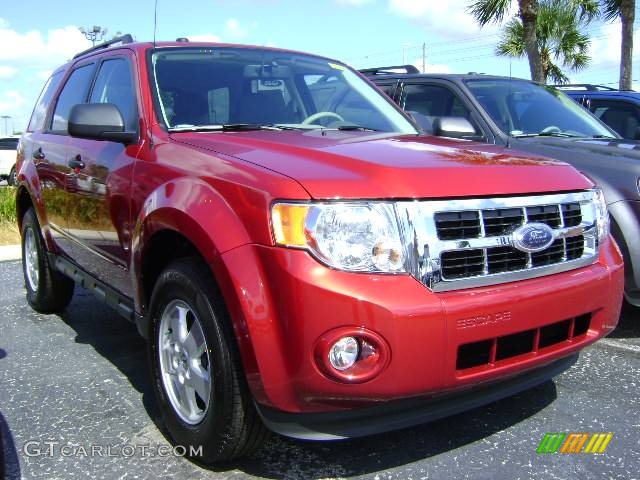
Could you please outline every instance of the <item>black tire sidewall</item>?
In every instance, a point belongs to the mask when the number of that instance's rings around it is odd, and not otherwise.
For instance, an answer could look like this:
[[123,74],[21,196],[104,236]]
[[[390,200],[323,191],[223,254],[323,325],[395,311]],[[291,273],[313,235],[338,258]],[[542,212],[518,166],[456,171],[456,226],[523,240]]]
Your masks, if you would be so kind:
[[[214,307],[210,299],[213,292],[208,292],[201,278],[189,271],[188,267],[185,263],[177,262],[168,268],[160,277],[154,290],[150,304],[150,318],[148,348],[149,363],[152,375],[153,386],[163,419],[173,440],[188,449],[190,445],[196,448],[203,447],[203,460],[212,461],[225,456],[225,439],[229,430],[233,415],[232,409],[234,376],[231,355],[223,333],[218,322]],[[172,301],[179,299],[188,304],[200,321],[208,347],[213,385],[211,396],[209,400],[209,409],[200,423],[192,425],[183,422],[175,412],[165,391],[160,371],[158,351],[158,336],[159,320],[166,306]]]
[[[46,253],[43,245],[43,241],[38,223],[33,210],[31,209],[24,216],[21,235],[22,262],[25,285],[27,292],[27,300],[32,305],[38,305],[41,299],[43,290],[46,286],[45,274],[45,269],[48,268],[45,257]],[[25,246],[26,234],[29,229],[33,231],[38,258],[38,279],[37,292],[31,288],[27,275],[27,270],[25,250]]]
[[11,168],[9,175],[7,178],[7,184],[10,186],[15,186],[17,182],[15,181],[17,180],[16,173],[16,168],[15,166]]

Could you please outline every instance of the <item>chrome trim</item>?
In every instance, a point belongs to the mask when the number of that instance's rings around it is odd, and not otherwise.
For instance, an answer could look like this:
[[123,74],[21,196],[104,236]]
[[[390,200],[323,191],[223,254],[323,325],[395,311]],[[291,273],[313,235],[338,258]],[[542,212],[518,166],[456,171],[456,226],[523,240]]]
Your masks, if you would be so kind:
[[[491,285],[545,276],[586,266],[598,260],[597,227],[597,215],[594,190],[581,192],[515,197],[504,197],[424,201],[400,201],[395,205],[401,236],[404,242],[406,263],[404,268],[433,291],[439,292]],[[528,253],[528,264],[524,269],[502,273],[489,274],[486,251],[488,247],[507,246],[513,247],[513,239],[511,233],[497,236],[485,236],[483,210],[514,208],[523,208],[524,225],[528,222],[526,206],[558,205],[560,213],[561,227],[553,229],[554,240],[563,239],[564,248],[563,261],[549,265],[537,267],[532,266],[532,255]],[[479,213],[481,228],[480,237],[457,240],[442,240],[438,238],[435,220],[436,212],[475,211]],[[442,277],[441,253],[467,249],[483,249],[484,265],[483,274],[459,279],[447,279]],[[582,221],[579,226],[565,227],[561,204],[579,203],[581,208]],[[584,236],[584,249],[582,257],[574,260],[566,261],[566,238]]]

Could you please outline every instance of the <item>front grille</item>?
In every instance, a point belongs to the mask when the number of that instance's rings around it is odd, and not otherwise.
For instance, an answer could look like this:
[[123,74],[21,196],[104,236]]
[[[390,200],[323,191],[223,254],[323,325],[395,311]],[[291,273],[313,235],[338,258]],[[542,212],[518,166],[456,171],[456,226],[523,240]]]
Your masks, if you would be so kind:
[[464,238],[475,238],[479,236],[481,232],[480,223],[479,212],[467,211],[461,212],[440,212],[436,214],[435,219],[438,234],[438,238],[444,240],[448,240]]
[[[517,281],[565,271],[590,265],[598,258],[595,192],[591,191],[529,196],[396,202],[395,208],[407,254],[406,267],[415,277],[434,291],[447,291]],[[547,225],[553,232],[553,241],[549,247],[539,252],[529,253],[515,247],[514,232],[523,226],[533,223]]]
[[476,367],[483,367],[492,366],[501,361],[520,356],[539,352],[551,347],[580,338],[588,332],[591,319],[590,313],[544,326],[499,337],[486,339],[461,345],[457,349],[456,370],[464,370]]

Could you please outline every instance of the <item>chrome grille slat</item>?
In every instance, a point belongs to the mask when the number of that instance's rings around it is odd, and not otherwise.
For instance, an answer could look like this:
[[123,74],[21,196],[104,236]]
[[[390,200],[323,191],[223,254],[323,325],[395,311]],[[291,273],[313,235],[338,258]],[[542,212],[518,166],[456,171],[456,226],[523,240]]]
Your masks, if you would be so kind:
[[[547,275],[588,265],[598,259],[597,243],[596,212],[593,191],[533,196],[403,202],[395,204],[403,237],[407,243],[407,268],[417,278],[434,291],[446,291],[502,283]],[[531,254],[522,252],[513,246],[512,232],[521,226],[530,222],[545,223],[553,229],[554,243],[545,250]]]

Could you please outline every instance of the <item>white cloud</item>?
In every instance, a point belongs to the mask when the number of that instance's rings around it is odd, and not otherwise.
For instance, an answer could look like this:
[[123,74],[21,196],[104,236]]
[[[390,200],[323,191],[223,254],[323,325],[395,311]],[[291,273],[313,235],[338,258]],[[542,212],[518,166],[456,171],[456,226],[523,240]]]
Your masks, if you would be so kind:
[[432,64],[427,63],[426,62],[424,72],[422,66],[422,59],[421,58],[414,60],[411,64],[415,66],[420,72],[425,73],[451,73],[451,68],[449,65],[440,63]]
[[[571,80],[572,83],[589,83],[600,84],[605,83],[612,87],[617,88],[619,73],[620,53],[621,31],[621,26],[619,21],[607,23],[592,31],[592,39],[589,54],[591,57],[591,62],[588,68],[580,72],[573,74]],[[634,47],[632,67],[634,68],[633,77],[637,81],[640,77],[640,72],[637,67],[640,60],[640,31],[634,32]],[[635,87],[640,86],[636,81]]]
[[25,98],[20,92],[13,90],[8,90],[0,93],[0,112],[8,112],[9,115],[15,116],[16,112],[20,111],[25,105]]
[[238,20],[234,18],[231,18],[226,21],[225,26],[223,32],[223,37],[228,38],[235,40],[241,39],[247,36],[248,32],[247,28],[240,24]]
[[195,42],[220,42],[221,38],[217,35],[210,33],[203,33],[205,34],[192,35],[188,35],[187,37],[190,41]]
[[38,78],[44,81],[45,81],[50,77],[53,72],[53,70],[51,69],[47,69],[45,70],[41,70],[36,74]]
[[351,6],[355,6],[358,7],[367,4],[375,2],[375,0],[334,0],[339,4]]
[[[389,10],[396,15],[409,18],[425,26],[427,31],[437,33],[447,38],[453,39],[478,35],[494,35],[500,31],[500,26],[493,24],[488,25],[481,29],[473,17],[467,10],[470,4],[470,0],[388,0]],[[506,20],[517,12],[516,2],[512,2],[512,8]]]
[[0,79],[8,79],[13,77],[18,73],[18,69],[14,67],[10,66],[6,66],[0,65]]
[[30,31],[23,34],[8,28],[0,28],[0,61],[7,62],[41,62],[47,65],[58,65],[70,58],[76,53],[91,46],[91,44],[74,25],[58,29],[49,30],[45,36],[37,31]]

